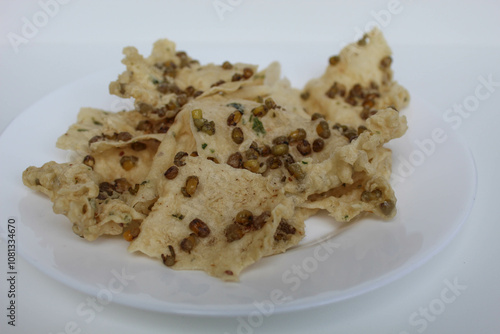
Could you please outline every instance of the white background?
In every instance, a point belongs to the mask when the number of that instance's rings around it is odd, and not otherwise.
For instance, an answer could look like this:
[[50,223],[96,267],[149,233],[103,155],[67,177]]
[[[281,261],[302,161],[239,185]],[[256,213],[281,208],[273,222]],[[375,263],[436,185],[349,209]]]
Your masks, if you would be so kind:
[[[389,285],[350,300],[295,313],[270,316],[252,333],[500,333],[500,241],[500,220],[496,211],[499,185],[498,168],[500,161],[498,129],[500,118],[500,3],[493,1],[386,1],[257,1],[253,0],[187,1],[63,1],[56,7],[46,5],[56,0],[34,1],[0,0],[0,131],[4,130],[17,115],[47,94],[84,76],[120,64],[122,46],[135,45],[146,55],[157,38],[169,38],[202,62],[231,60],[257,63],[263,66],[276,59],[283,61],[283,72],[299,88],[310,77],[321,74],[328,55],[316,55],[313,47],[329,45],[332,55],[343,45],[359,37],[359,32],[376,24],[380,26],[393,50],[396,79],[443,115],[475,94],[481,76],[497,83],[490,96],[460,119],[455,131],[463,138],[473,153],[478,173],[477,196],[470,216],[457,236],[443,251],[417,270]],[[0,333],[9,333],[227,333],[243,332],[236,317],[209,318],[160,314],[109,304],[89,323],[77,318],[76,309],[88,296],[58,283],[19,258],[17,327],[7,326],[5,304],[7,300],[3,273],[0,288]],[[454,301],[445,305],[445,309],[416,325],[410,319],[425,319],[424,312],[442,298],[446,283],[456,281],[464,287]],[[250,51],[247,59],[231,59],[232,53],[242,55],[241,49],[256,43],[283,47],[284,52]],[[202,54],[205,45],[220,46],[221,54]],[[0,246],[0,263],[5,269],[6,248],[4,242]],[[18,137],[24,141],[30,136],[28,129]],[[1,212],[2,225],[7,219],[9,212]],[[310,48],[311,57],[304,57],[304,48]],[[29,30],[27,21],[40,27]],[[215,7],[226,3],[226,12]],[[64,327],[74,321],[78,328]],[[315,59],[324,59],[325,63],[315,63]],[[298,58],[293,50],[300,50]]]

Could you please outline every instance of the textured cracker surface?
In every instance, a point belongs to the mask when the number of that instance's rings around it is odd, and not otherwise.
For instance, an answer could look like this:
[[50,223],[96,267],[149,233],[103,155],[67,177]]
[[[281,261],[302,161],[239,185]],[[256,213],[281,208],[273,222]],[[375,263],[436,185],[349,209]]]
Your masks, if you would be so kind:
[[[409,103],[409,93],[394,80],[389,59],[391,51],[380,32],[375,30],[365,36],[362,41],[349,45],[339,53],[338,62],[327,67],[323,75],[308,82],[301,90],[291,87],[289,82],[281,77],[278,62],[260,71],[256,65],[237,63],[229,65],[201,64],[184,53],[178,53],[173,42],[162,40],[155,43],[150,57],[141,56],[134,47],[124,48],[126,70],[109,86],[111,94],[135,100],[135,110],[115,113],[91,108],[82,108],[75,123],[57,140],[57,147],[76,152],[75,161],[64,163],[49,162],[40,167],[28,167],[23,174],[23,184],[47,195],[52,202],[54,212],[68,217],[76,234],[90,241],[104,235],[123,235],[130,241],[129,252],[140,252],[162,261],[172,269],[204,271],[223,280],[236,281],[245,268],[265,256],[281,253],[300,242],[306,232],[306,219],[320,210],[325,210],[337,221],[349,221],[363,212],[389,219],[396,214],[396,197],[389,182],[392,152],[384,146],[388,141],[403,136],[407,128],[406,119],[397,112]],[[242,224],[235,218],[243,209],[251,212],[254,219]],[[193,110],[201,110],[204,124],[212,124],[210,129],[201,127],[194,118]],[[201,220],[209,232],[204,234],[192,228],[192,221]],[[285,155],[272,153],[272,147],[284,142],[288,151]],[[191,195],[186,192],[188,178],[197,177],[197,185]],[[244,137],[238,143],[233,140],[234,128],[239,128]],[[306,135],[297,142],[292,139],[298,128]],[[254,109],[267,105],[265,114],[254,114]],[[324,142],[321,150],[311,150],[317,140]],[[176,168],[176,177],[166,177],[165,172]],[[317,130],[327,123],[328,134]],[[271,168],[270,158],[279,163]],[[235,224],[240,234],[234,239]],[[235,166],[234,155],[241,156]],[[235,122],[227,121],[237,113]]]

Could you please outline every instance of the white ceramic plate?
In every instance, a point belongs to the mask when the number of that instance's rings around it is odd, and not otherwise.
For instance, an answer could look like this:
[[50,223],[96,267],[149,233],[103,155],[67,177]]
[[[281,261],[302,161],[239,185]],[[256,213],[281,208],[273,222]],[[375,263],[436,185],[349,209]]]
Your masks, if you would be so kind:
[[[78,290],[98,297],[101,304],[113,302],[154,311],[187,314],[222,316],[292,311],[344,300],[374,289],[397,279],[427,261],[449,242],[466,219],[473,204],[476,187],[476,172],[471,154],[435,111],[414,97],[409,108],[403,111],[409,118],[410,129],[404,137],[391,143],[394,153],[394,184],[398,200],[398,214],[391,223],[365,217],[343,228],[324,215],[307,220],[307,236],[299,246],[283,254],[266,258],[244,271],[240,283],[224,283],[201,272],[176,271],[166,268],[158,261],[126,252],[127,242],[120,238],[105,238],[89,243],[73,234],[70,224],[64,216],[54,214],[49,199],[22,186],[21,172],[30,165],[40,166],[51,159],[60,162],[68,161],[68,153],[55,148],[56,139],[76,120],[76,114],[82,105],[116,111],[129,107],[131,103],[108,95],[107,85],[123,69],[119,68],[91,75],[51,94],[34,105],[12,122],[0,138],[2,189],[0,201],[2,214],[16,218],[18,223],[17,236],[20,254],[33,265],[51,277]],[[3,224],[0,232],[5,238],[6,232]]]

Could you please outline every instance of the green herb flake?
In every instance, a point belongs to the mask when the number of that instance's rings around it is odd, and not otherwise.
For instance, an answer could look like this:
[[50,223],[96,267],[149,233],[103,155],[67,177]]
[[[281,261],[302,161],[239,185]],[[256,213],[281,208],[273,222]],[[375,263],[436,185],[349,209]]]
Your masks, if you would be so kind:
[[302,164],[308,164],[308,162],[306,161],[302,161]]
[[207,147],[208,144],[207,143],[203,143],[201,146],[203,150]]
[[85,132],[90,130],[87,129],[80,128],[76,130],[79,132]]
[[239,103],[233,102],[234,103],[230,103],[226,105],[232,107],[236,109],[242,114],[244,114],[244,110],[243,106]]
[[213,153],[216,151],[214,149],[210,149],[210,152]]
[[173,217],[179,219],[179,220],[183,220],[184,219],[184,215],[180,214],[172,214]]
[[93,117],[92,118],[93,124],[101,126],[104,125]]
[[252,127],[252,128],[256,134],[260,134],[265,135],[266,133],[265,129],[262,123],[258,117],[253,117],[253,115],[249,118],[250,122],[253,122]]

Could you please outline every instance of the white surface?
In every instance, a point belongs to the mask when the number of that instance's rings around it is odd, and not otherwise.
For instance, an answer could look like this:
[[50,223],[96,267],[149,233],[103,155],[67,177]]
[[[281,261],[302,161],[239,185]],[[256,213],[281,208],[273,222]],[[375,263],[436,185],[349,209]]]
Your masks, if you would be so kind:
[[[238,284],[226,283],[200,272],[167,270],[160,262],[126,252],[127,242],[120,237],[91,243],[74,236],[66,217],[54,214],[48,198],[35,193],[19,183],[19,174],[28,166],[39,166],[48,161],[69,162],[69,153],[55,148],[54,143],[76,118],[76,114],[82,104],[113,111],[112,105],[126,105],[126,101],[110,96],[107,89],[109,78],[115,76],[118,68],[93,74],[53,92],[18,116],[0,136],[0,156],[11,162],[3,171],[6,181],[2,184],[11,191],[0,195],[0,206],[11,215],[18,218],[19,254],[41,271],[61,282],[91,295],[106,298],[103,288],[113,276],[112,272],[125,272],[130,279],[119,292],[111,295],[114,302],[138,308],[160,312],[194,315],[244,316],[256,310],[255,304],[269,300],[270,296],[278,291],[286,298],[272,306],[275,314],[306,309],[348,299],[392,282],[421,265],[448,244],[468,217],[476,194],[476,172],[472,156],[459,138],[441,118],[436,117],[434,110],[414,97],[411,107],[401,112],[407,114],[411,127],[402,139],[391,142],[395,162],[393,168],[398,177],[393,183],[398,197],[398,215],[389,223],[367,217],[351,224],[334,223],[326,214],[314,216],[306,221],[306,236],[298,246],[284,254],[264,259],[244,271]],[[36,141],[18,141],[19,134],[28,128]],[[37,127],[50,119],[50,131],[45,127]],[[0,226],[0,233],[8,234],[5,226]],[[261,48],[261,44],[254,43],[253,49]],[[18,152],[26,153],[19,158]],[[463,181],[457,186],[456,179]],[[454,169],[458,163],[462,168]]]
[[[61,6],[16,53],[6,37],[9,32],[22,34],[24,19],[43,18],[39,1],[0,1],[1,48],[0,75],[1,129],[24,110],[47,94],[90,73],[115,66],[121,60],[121,48],[125,45],[137,45],[143,53],[148,53],[152,42],[159,37],[169,37],[204,62],[229,59],[248,42],[263,40],[270,43],[257,59],[236,59],[265,65],[276,58],[284,63],[283,71],[298,87],[308,77],[320,74],[328,57],[315,49],[305,59],[288,50],[315,47],[333,54],[345,43],[357,37],[357,31],[378,19],[394,52],[396,78],[412,92],[416,90],[427,105],[435,106],[438,119],[447,115],[453,134],[463,137],[475,157],[478,173],[478,191],[471,215],[450,245],[419,269],[385,287],[344,302],[289,314],[251,313],[246,316],[219,319],[158,314],[102,301],[96,304],[90,297],[58,283],[18,257],[17,314],[16,329],[6,325],[5,315],[1,314],[0,329],[2,333],[116,333],[196,332],[213,333],[285,332],[290,333],[316,332],[335,333],[496,333],[500,331],[500,290],[497,285],[500,278],[498,259],[500,244],[497,240],[500,229],[494,209],[499,181],[496,173],[500,159],[496,132],[499,122],[500,84],[487,87],[482,84],[483,79],[500,82],[499,5],[492,1],[436,1],[431,4],[414,1],[400,1],[395,14],[386,15],[395,1],[373,1],[363,7],[358,0],[347,4],[323,1],[278,1],[272,2],[227,0],[233,10],[224,13],[221,21],[212,5],[218,1],[154,2],[122,2],[121,8],[116,8],[117,2],[104,1],[94,2],[73,1]],[[206,43],[221,46],[221,53],[204,56],[201,51]],[[0,309],[5,310],[8,297],[2,276]],[[0,267],[6,268],[6,243],[0,244]],[[12,213],[1,211],[2,227]],[[462,114],[454,113],[453,108],[464,104],[470,111],[464,108]],[[182,6],[194,9],[196,13],[188,15]],[[19,134],[21,140],[26,140],[27,132]],[[454,195],[454,187],[448,193]]]

